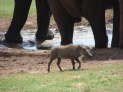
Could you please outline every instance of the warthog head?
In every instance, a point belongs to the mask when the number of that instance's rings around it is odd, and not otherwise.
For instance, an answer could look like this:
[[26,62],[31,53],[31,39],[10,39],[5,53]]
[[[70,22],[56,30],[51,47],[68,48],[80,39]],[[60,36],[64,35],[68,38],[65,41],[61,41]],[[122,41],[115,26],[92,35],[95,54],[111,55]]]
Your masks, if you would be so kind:
[[85,56],[92,57],[94,55],[91,53],[91,49],[90,48],[86,46],[81,46],[81,44],[78,48],[80,52],[80,54]]

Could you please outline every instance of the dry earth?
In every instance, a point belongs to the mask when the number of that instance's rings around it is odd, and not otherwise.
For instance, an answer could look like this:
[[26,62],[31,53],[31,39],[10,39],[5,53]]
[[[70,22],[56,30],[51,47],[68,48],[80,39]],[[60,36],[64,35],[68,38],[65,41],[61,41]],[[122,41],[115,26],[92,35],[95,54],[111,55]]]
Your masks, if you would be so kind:
[[[32,51],[19,49],[9,48],[3,48],[5,49],[0,49],[0,75],[5,75],[19,72],[36,73],[47,73],[47,64],[50,58],[50,50],[44,50]],[[102,64],[106,64],[119,63],[123,63],[123,50],[119,49],[96,49],[95,52],[94,56],[91,58],[84,58],[84,66],[82,66],[82,69],[87,69],[89,67],[93,67]],[[61,63],[62,67],[65,69],[70,69],[72,68],[70,60],[64,59],[63,59]],[[55,60],[52,67],[52,71],[58,71]],[[82,63],[83,65],[83,62]]]
[[[0,76],[11,74],[18,72],[38,73],[47,73],[47,64],[49,60],[49,56],[50,50],[44,50],[32,51],[19,49],[11,48],[0,48]],[[86,62],[82,68],[87,68],[91,66],[93,67],[102,64],[119,63],[123,63],[123,50],[119,49],[102,49],[98,50],[97,48],[93,57],[88,59],[86,57],[85,60]],[[11,19],[12,18],[0,18],[0,32],[6,32],[10,23]],[[36,27],[36,15],[29,17],[27,23],[26,21],[26,26],[25,24],[24,29],[35,29]],[[63,60],[62,65],[64,68],[65,69],[71,69],[71,63],[67,61],[70,61],[68,60]],[[106,16],[106,21],[107,23],[112,22],[112,11],[107,11]],[[84,18],[81,23],[76,24],[76,25],[85,24],[83,25],[88,25],[88,23]],[[58,69],[54,63],[52,67],[53,71],[58,71]],[[56,27],[56,25],[54,21],[52,21],[51,22],[50,27]],[[53,20],[53,18],[51,19]]]

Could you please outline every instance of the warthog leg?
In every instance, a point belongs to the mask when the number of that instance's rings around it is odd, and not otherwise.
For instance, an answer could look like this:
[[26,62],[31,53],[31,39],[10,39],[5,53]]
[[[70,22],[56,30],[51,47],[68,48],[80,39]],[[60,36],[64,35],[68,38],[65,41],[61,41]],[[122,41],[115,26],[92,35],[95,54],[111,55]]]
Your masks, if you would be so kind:
[[75,65],[74,58],[72,58],[71,61],[73,68],[74,71],[75,69]]
[[61,58],[58,58],[57,65],[60,70],[61,72],[62,70],[62,69],[60,65],[61,61]]
[[48,72],[50,72],[50,68],[51,64],[52,63],[54,59],[50,59],[49,63],[48,64]]
[[77,58],[74,59],[79,63],[78,69],[82,68],[81,67],[81,63],[79,59]]

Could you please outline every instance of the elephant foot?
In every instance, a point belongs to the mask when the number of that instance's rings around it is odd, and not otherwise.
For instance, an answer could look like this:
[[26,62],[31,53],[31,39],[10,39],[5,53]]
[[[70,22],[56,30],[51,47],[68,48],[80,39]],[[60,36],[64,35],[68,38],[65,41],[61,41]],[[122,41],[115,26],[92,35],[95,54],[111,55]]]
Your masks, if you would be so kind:
[[118,44],[115,44],[111,45],[111,48],[119,48],[119,45]]
[[36,45],[38,49],[51,49],[52,47],[52,46],[51,42],[46,41],[48,40],[52,40],[54,37],[54,36],[53,32],[49,30],[46,36],[44,34],[43,36],[39,34],[36,34]]
[[71,42],[64,42],[62,43],[61,41],[61,45],[65,45],[74,44]]
[[61,45],[66,45],[73,44],[72,40],[64,39],[66,40],[61,40]]
[[37,33],[40,31],[37,32],[36,37],[36,41],[38,41],[42,42],[46,40],[51,40],[55,37],[54,36],[53,32],[49,30],[47,34],[48,35],[44,35],[41,33]]
[[23,40],[20,34],[10,33],[12,34],[5,34],[5,40],[4,38],[3,42],[8,43],[16,43],[14,44],[18,43],[22,43],[23,41]]
[[116,37],[112,39],[111,48],[119,48],[119,38],[116,38]]
[[108,41],[106,36],[106,39],[100,40],[96,42],[95,43],[95,48],[101,49],[106,48],[108,48]]
[[120,43],[119,46],[122,50],[123,48],[123,43]]
[[51,49],[53,46],[52,41],[45,40],[47,41],[44,40],[42,41],[37,41],[35,42],[37,49],[41,49],[46,50]]
[[105,45],[96,45],[95,48],[100,49],[107,48],[109,46]]
[[97,49],[103,49],[108,47],[94,47]]

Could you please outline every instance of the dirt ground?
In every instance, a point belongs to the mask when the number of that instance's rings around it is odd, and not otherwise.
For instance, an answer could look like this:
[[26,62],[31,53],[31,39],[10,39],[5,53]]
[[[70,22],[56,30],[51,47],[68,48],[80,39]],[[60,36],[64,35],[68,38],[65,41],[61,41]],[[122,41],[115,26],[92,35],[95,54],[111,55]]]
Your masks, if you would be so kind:
[[[11,74],[19,72],[36,73],[47,73],[47,64],[50,58],[50,50],[44,50],[32,51],[19,49],[11,48],[4,48],[0,49],[0,76]],[[82,70],[83,69],[85,69],[89,67],[93,67],[101,64],[106,64],[119,63],[123,63],[123,50],[119,49],[99,49],[95,50],[94,56],[90,58],[84,58],[84,63],[82,61]],[[61,63],[61,65],[63,68],[64,69],[71,69],[72,67],[70,60],[64,59],[63,59]],[[56,61],[54,61],[54,62],[51,69],[56,72],[58,69],[56,65]],[[81,59],[79,60],[83,61]],[[84,67],[83,65],[84,64]]]
[[[50,50],[41,50],[35,51],[12,48],[0,48],[0,76],[11,74],[19,72],[36,73],[47,73],[47,64],[49,60],[49,58]],[[84,61],[87,61],[83,64],[85,65],[81,68],[86,68],[90,66],[92,66],[92,67],[96,65],[104,64],[117,63],[123,63],[123,50],[119,49],[98,49],[94,51],[96,52],[92,58],[85,58]],[[11,19],[12,18],[0,18],[0,32],[6,32],[9,26]],[[29,17],[27,22],[23,29],[35,29],[36,27],[36,15]],[[71,63],[67,61],[70,61],[68,60],[62,60],[62,64],[61,64],[64,69],[71,69]],[[112,22],[112,11],[107,11],[110,13],[106,13],[106,22]],[[88,23],[84,18],[81,23],[76,24],[76,25],[85,24],[83,25],[88,25]],[[52,67],[53,71],[58,71],[58,69],[55,64],[55,61]],[[50,27],[56,27],[56,25],[54,21],[51,21]],[[53,20],[53,17],[52,19]]]

